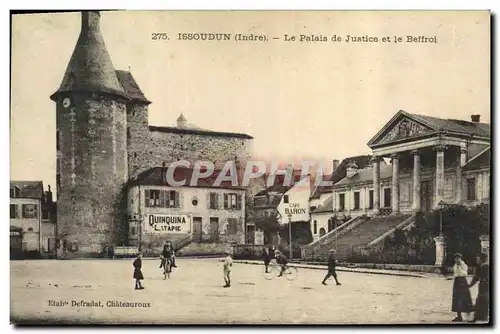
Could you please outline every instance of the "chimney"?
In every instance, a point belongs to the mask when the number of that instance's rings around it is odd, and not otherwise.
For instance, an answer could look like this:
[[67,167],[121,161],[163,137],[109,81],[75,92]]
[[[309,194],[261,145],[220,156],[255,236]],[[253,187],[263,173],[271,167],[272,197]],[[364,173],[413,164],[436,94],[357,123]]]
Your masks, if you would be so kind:
[[49,184],[48,186],[48,191],[46,191],[46,202],[49,203],[53,203],[53,199],[51,190],[51,186]]
[[332,161],[332,166],[333,168],[332,172],[335,172],[339,166],[340,163],[339,160],[336,159]]
[[353,175],[357,172],[358,168],[358,167],[354,161],[351,161],[347,166],[346,172],[346,176],[349,177]]
[[474,123],[479,123],[480,121],[480,115],[471,115],[471,121]]

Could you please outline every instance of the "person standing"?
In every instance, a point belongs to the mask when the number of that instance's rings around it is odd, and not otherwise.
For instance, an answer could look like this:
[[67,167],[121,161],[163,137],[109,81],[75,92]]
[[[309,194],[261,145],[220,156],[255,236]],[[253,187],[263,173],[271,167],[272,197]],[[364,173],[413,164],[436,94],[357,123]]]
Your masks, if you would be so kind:
[[135,280],[135,288],[136,290],[140,290],[144,289],[140,281],[144,279],[144,277],[142,273],[142,255],[140,252],[137,256],[137,257],[133,263],[134,270],[133,277]]
[[338,286],[342,285],[340,284],[337,278],[336,270],[337,260],[335,255],[336,251],[334,249],[330,249],[330,254],[328,260],[328,272],[324,278],[322,282],[323,285],[327,285],[326,280],[331,277],[335,279],[337,287]]
[[468,274],[468,267],[465,263],[461,254],[457,252],[454,256],[455,263],[453,267],[454,281],[453,285],[452,306],[452,311],[457,313],[457,316],[451,321],[456,322],[463,321],[462,313],[469,313],[473,311],[472,300],[469,288],[469,285],[466,278]]
[[233,260],[232,262],[232,258],[229,252],[226,252],[226,256],[224,260],[223,267],[223,272],[225,284],[223,287],[226,288],[230,287],[230,274],[232,266]]
[[265,272],[268,273],[268,268],[272,258],[269,248],[264,248],[263,255],[263,259],[265,267]]
[[475,310],[474,317],[472,322],[481,321],[488,321],[489,309],[489,265],[487,262],[487,254],[481,253],[478,257],[478,263],[479,265],[477,269],[473,279],[469,285],[469,288],[473,286],[479,281],[479,288],[477,297],[474,309]]

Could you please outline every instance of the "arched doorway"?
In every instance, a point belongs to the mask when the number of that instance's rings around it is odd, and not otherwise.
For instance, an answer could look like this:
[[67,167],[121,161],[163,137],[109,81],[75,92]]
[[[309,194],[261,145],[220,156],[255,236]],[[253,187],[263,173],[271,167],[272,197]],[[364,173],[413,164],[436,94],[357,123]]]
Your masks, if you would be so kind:
[[324,236],[326,233],[325,229],[324,228],[320,228],[319,233],[320,237]]

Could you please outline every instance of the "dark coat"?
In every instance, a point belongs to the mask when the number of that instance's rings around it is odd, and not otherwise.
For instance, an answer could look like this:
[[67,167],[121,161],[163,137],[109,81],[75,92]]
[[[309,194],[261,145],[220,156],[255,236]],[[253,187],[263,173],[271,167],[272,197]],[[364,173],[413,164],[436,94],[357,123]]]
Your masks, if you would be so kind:
[[474,320],[485,321],[488,319],[489,311],[489,296],[490,292],[489,285],[489,264],[482,264],[477,270],[472,282],[471,281],[471,286],[478,282],[479,282],[479,288],[477,297],[474,309],[475,310]]
[[270,261],[271,261],[273,257],[272,257],[270,252],[268,251],[267,253],[264,249],[263,253],[263,257],[264,263],[270,263]]
[[135,279],[141,280],[145,278],[144,277],[141,270],[142,266],[142,260],[139,258],[137,258],[133,263],[134,270],[133,277]]
[[328,259],[328,271],[332,272],[336,272],[335,271],[337,263],[337,261],[334,255],[332,254],[331,254]]

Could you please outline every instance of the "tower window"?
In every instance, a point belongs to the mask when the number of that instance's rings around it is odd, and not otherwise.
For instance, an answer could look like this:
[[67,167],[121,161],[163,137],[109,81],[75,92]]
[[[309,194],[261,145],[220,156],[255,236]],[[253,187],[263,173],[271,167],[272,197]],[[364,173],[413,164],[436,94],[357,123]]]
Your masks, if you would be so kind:
[[127,138],[130,139],[131,137],[131,132],[129,127],[127,127]]

